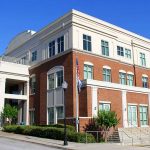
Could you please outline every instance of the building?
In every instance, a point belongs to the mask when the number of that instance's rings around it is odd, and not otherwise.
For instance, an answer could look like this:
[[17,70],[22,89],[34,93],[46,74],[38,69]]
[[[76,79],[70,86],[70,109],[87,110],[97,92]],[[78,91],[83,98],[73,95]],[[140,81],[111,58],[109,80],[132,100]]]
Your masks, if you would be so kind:
[[[75,123],[76,111],[76,58],[78,59],[80,73],[79,76],[83,83],[83,87],[79,95],[79,126],[81,131],[83,128],[93,116],[97,115],[97,110],[102,109],[115,111],[120,119],[119,127],[123,127],[138,126],[138,127],[149,126],[150,122],[150,91],[149,87],[150,83],[150,40],[131,32],[75,10],[73,10],[61,17],[38,32],[29,31],[21,33],[14,38],[6,50],[5,57],[15,57],[15,62],[21,64],[15,64],[17,68],[19,65],[28,67],[30,77],[29,106],[29,120],[30,124],[47,124],[56,123],[63,119],[63,113],[64,105],[62,83],[65,80],[68,84],[68,88],[64,95],[66,102],[66,114],[68,123]],[[4,90],[2,90],[0,95],[4,100],[3,94]],[[25,64],[29,61],[29,65],[20,65]],[[1,103],[1,108],[5,104]],[[1,82],[0,87],[4,86]],[[28,79],[26,80],[28,88]],[[15,97],[15,99],[19,99],[19,97]],[[6,78],[6,85],[7,83],[7,76]],[[24,69],[21,66],[20,69]],[[22,72],[18,70],[19,73]]]

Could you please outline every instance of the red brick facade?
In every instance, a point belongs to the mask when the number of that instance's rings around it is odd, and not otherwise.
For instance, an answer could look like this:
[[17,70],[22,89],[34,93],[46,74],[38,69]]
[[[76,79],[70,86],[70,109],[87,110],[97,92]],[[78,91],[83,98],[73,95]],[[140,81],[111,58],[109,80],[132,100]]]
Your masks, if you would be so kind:
[[[72,51],[67,54],[46,62],[35,68],[30,70],[30,75],[35,74],[37,82],[36,89],[36,94],[30,96],[30,108],[35,108],[35,122],[38,124],[46,124],[47,120],[47,72],[52,68],[56,66],[64,66],[64,79],[68,84],[69,87],[65,93],[65,97],[67,105],[66,106],[66,116],[70,118],[76,118],[76,57],[78,57],[79,64],[80,68],[80,79],[83,80],[84,76],[83,72],[84,62],[87,61],[93,63],[93,79],[95,80],[102,81],[103,79],[102,73],[103,69],[103,66],[109,66],[111,69],[111,73],[112,83],[119,83],[119,70],[124,70],[127,72],[133,72],[134,76],[134,85],[139,86],[137,87],[142,87],[142,74],[146,74],[150,77],[150,70],[140,68],[140,67],[122,63],[122,62],[96,56],[79,52]],[[101,101],[109,100],[111,103],[111,110],[116,112],[118,117],[120,120],[119,128],[123,126],[122,113],[122,91],[113,89],[97,88],[97,104]],[[92,116],[92,93],[91,88],[92,87],[88,86],[83,88],[79,96],[79,105],[80,129],[83,130],[83,126],[87,123]],[[126,96],[127,100],[127,103],[136,103],[137,106],[141,104],[148,104],[148,94],[143,93],[127,92]],[[138,125],[140,125],[139,120],[140,120],[139,115],[139,109],[138,112]]]

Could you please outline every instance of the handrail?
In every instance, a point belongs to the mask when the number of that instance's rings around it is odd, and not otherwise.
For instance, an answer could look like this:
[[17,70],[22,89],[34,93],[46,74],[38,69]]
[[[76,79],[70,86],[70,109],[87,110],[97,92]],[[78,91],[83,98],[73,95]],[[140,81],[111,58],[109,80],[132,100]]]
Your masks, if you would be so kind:
[[[86,139],[85,143],[87,144],[87,133],[97,133],[97,136],[96,139],[98,143],[98,133],[107,133],[107,135],[109,131],[86,131]],[[118,131],[118,133],[121,132],[125,134],[126,136],[127,134],[127,137],[131,139],[132,147],[133,145],[133,137],[131,137],[124,131]],[[123,144],[123,141],[122,142]]]
[[[134,128],[132,127],[137,128],[138,128],[140,132],[140,140],[141,138],[141,133],[144,133],[145,135],[149,135],[150,133],[147,133],[143,132],[142,128],[138,127],[133,124],[132,123],[131,121],[130,125],[131,123],[131,129],[132,129]],[[132,131],[133,130],[131,130],[131,131]]]
[[[117,132],[123,132],[128,138],[131,138],[132,141],[132,146],[133,146],[133,137],[129,136],[125,131],[122,130]],[[122,139],[123,140],[123,139]],[[123,142],[123,141],[122,142]]]

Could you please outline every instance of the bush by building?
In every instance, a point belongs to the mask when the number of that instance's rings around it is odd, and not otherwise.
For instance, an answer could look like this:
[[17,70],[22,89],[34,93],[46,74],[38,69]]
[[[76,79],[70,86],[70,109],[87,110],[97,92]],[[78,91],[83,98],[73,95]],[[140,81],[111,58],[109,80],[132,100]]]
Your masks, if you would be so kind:
[[[63,140],[64,138],[64,129],[60,127],[61,128],[55,127],[49,127],[33,126],[22,126],[14,125],[10,125],[8,126],[4,126],[3,130],[6,132],[12,132],[17,134],[21,134],[33,136],[44,138],[55,139],[59,140]],[[86,141],[86,133],[78,133],[74,131],[71,128],[71,131],[68,127],[67,130],[67,135],[68,141],[74,142],[85,143]],[[91,134],[87,134],[87,141],[88,143],[92,143],[95,142],[95,138]]]

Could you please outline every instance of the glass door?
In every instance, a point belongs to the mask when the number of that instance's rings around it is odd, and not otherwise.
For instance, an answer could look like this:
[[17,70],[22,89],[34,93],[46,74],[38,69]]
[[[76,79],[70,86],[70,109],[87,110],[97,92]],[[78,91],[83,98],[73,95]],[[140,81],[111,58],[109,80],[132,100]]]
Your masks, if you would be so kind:
[[140,106],[140,124],[141,126],[145,126],[148,125],[148,107],[146,106]]
[[130,127],[137,127],[137,106],[132,105],[128,105],[128,123]]

